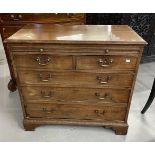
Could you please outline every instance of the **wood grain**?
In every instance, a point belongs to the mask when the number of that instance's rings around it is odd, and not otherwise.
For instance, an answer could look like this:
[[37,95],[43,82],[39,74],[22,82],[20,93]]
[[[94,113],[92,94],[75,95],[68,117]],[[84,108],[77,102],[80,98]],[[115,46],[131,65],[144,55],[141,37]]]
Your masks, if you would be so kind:
[[45,55],[46,54],[42,55],[40,54],[36,55],[32,55],[28,54],[30,55],[25,55],[23,58],[23,55],[15,55],[13,56],[14,62],[16,65],[16,67],[21,67],[34,68],[38,68],[42,69],[45,68],[58,70],[56,69],[65,69],[67,70],[72,69],[72,57],[70,56],[61,56]]
[[40,118],[63,119],[88,120],[97,120],[102,122],[107,121],[116,121],[114,120],[120,121],[124,121],[124,119],[126,112],[126,106],[101,106],[87,105],[87,104],[82,106],[77,104],[73,106],[66,104],[62,105],[54,104],[48,105],[44,105],[28,104],[26,108],[27,113],[28,117],[35,118]]
[[38,70],[34,70],[30,69],[32,70],[22,70],[18,71],[20,84],[24,86],[29,85],[48,86],[48,85],[66,87],[73,87],[71,86],[78,87],[100,88],[109,87],[124,88],[128,87],[131,88],[134,75],[135,74],[130,72],[126,73],[122,72],[118,73],[108,72],[110,73],[92,73],[88,72],[72,71],[66,72],[46,71],[42,69]]
[[130,91],[130,89],[116,89],[102,88],[98,89],[92,88],[66,88],[56,88],[44,86],[44,87],[39,86],[41,87],[34,86],[36,87],[22,87],[22,91],[24,99],[27,102],[32,102],[30,101],[36,102],[40,101],[45,102],[56,102],[61,103],[70,102],[74,104],[79,103],[84,103],[88,102],[93,103],[107,102],[114,103],[128,103]]
[[6,42],[13,42],[15,43],[19,41],[22,43],[67,43],[86,44],[84,43],[91,44],[93,43],[98,44],[133,44],[133,45],[137,44],[142,45],[147,43],[136,33],[128,26],[126,25],[97,25],[49,25],[51,24],[45,25],[38,24],[34,24],[32,25],[28,25],[24,27],[12,36],[7,39]]
[[[24,118],[24,128],[27,130],[34,130],[36,126],[48,124],[98,125],[103,126],[114,130],[116,134],[127,134],[128,127],[127,120],[137,73],[140,60],[143,48],[146,43],[127,26],[112,26],[111,32],[107,33],[107,26],[69,26],[64,26],[61,30],[59,25],[55,26],[44,26],[40,25],[40,29],[35,26],[29,26],[25,27],[7,40],[6,40],[9,51],[11,54],[12,64],[17,73],[16,78],[23,108]],[[24,32],[26,35],[30,32],[35,35],[30,39],[24,36]],[[82,34],[83,37],[77,39],[77,34]],[[98,33],[102,31],[104,33],[103,37]],[[64,36],[64,38],[58,39],[59,36]],[[74,37],[70,41],[69,37],[70,36]],[[113,35],[110,39],[108,34]],[[46,36],[48,32],[50,36]]]

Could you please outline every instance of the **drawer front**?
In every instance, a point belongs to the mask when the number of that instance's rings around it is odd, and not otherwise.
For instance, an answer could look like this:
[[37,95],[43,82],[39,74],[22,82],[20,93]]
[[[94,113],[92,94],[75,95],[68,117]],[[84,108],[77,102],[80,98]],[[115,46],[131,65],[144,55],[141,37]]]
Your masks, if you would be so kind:
[[44,102],[63,103],[67,102],[72,103],[87,103],[85,102],[94,103],[107,103],[105,102],[114,103],[128,103],[130,92],[130,90],[128,89],[113,89],[103,88],[99,89],[89,88],[62,88],[44,87],[22,87],[22,91],[24,98],[24,99],[27,103],[28,102],[34,101],[33,102],[39,101]]
[[2,38],[3,40],[9,37],[20,29],[22,26],[6,26],[2,28]]
[[[90,44],[89,46],[84,44],[80,44],[80,46],[77,44],[49,44],[51,43],[43,44],[44,43],[37,44],[36,42],[35,46],[31,43],[30,45],[30,42],[28,47],[27,44],[20,44],[16,43],[18,44],[13,44],[9,46],[9,49],[13,52],[22,52],[22,53],[26,51],[27,52],[43,52],[47,54],[48,52],[50,53],[63,54],[67,53],[66,54],[70,53],[72,56],[72,54],[77,55],[103,55],[107,56],[110,55],[138,55],[139,53],[139,48],[138,48],[131,46],[129,47],[124,45],[120,46],[113,45],[109,46],[105,45],[98,45]],[[67,23],[65,24],[69,24],[71,23]]]
[[13,58],[15,62],[16,67],[20,67],[37,68],[41,68],[58,69],[72,69],[72,56],[60,56],[46,55],[42,55],[33,54],[29,55],[14,55]]
[[68,13],[61,13],[57,14],[55,13],[39,14],[35,13],[31,14],[27,13],[26,14],[22,13],[16,13],[10,14],[12,13],[8,14],[10,13],[6,14],[1,14],[0,17],[1,20],[0,20],[2,23],[5,22],[29,22],[48,23],[65,22],[81,20],[85,21],[84,20],[84,14]]
[[[45,44],[38,44],[36,43],[34,47],[34,44],[29,44],[29,46],[26,45],[28,44],[22,44],[22,45],[17,43],[17,44],[10,45],[9,47],[12,51],[13,52],[33,52],[43,52],[62,53],[71,53],[76,55],[80,54],[81,55],[117,55],[126,55],[130,54],[135,55],[139,54],[139,50],[136,48],[131,46],[130,48],[127,46],[119,46],[119,47],[112,45],[114,46],[100,45],[96,45],[92,44],[88,46],[89,45],[81,44],[80,46],[75,44],[49,44],[51,43]],[[69,24],[71,23],[66,23],[66,25]]]
[[124,121],[126,112],[126,106],[108,106],[84,105],[72,105],[72,106],[68,104],[62,105],[55,104],[47,105],[43,105],[39,106],[34,104],[28,104],[26,108],[26,110],[28,117],[38,117],[58,119],[69,119],[92,120],[108,121],[112,121],[117,120]]
[[20,70],[19,72],[18,70],[19,80],[21,84],[23,84],[44,85],[59,85],[63,87],[69,86],[84,87],[102,87],[106,86],[119,87],[131,87],[134,75],[135,74],[125,73],[92,73],[72,72],[57,72],[47,71],[49,72],[42,70],[38,71],[26,70]]
[[109,55],[105,56],[81,56],[77,57],[77,69],[82,70],[103,70],[103,71],[107,69],[110,70],[108,69],[129,70],[134,70],[136,69],[137,59],[138,61],[137,57],[131,56],[122,56],[120,55],[116,56]]

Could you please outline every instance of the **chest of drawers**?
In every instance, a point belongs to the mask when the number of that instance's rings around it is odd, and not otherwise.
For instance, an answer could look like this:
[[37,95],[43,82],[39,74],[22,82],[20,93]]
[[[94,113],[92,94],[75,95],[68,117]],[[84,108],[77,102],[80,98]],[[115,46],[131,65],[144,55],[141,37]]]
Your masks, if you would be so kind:
[[12,64],[17,75],[17,83],[22,105],[24,117],[24,126],[26,130],[34,130],[36,126],[47,124],[62,124],[85,125],[95,125],[113,129],[116,134],[126,134],[128,127],[127,121],[134,85],[143,48],[146,42],[137,35],[132,29],[127,26],[108,26],[78,25],[70,26],[34,25],[30,25],[23,28],[6,40],[5,42],[11,54]]

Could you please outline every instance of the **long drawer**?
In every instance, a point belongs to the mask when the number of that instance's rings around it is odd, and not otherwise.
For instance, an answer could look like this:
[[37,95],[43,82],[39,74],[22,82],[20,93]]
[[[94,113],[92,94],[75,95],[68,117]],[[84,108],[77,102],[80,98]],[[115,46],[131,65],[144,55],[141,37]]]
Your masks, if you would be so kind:
[[119,87],[131,87],[134,75],[133,73],[90,73],[74,71],[64,72],[45,71],[43,70],[35,71],[37,70],[19,70],[18,72],[19,80],[22,86],[23,85],[58,85],[64,87],[68,86],[75,87],[102,87],[106,86]]
[[89,46],[84,44],[78,45],[72,44],[68,45],[64,44],[35,44],[35,47],[34,44],[29,43],[29,46],[28,46],[25,44],[13,44],[9,47],[12,52],[19,52],[24,53],[22,52],[27,52],[27,54],[31,52],[38,53],[38,52],[42,52],[46,54],[51,53],[56,54],[61,53],[59,54],[70,53],[77,55],[79,54],[83,54],[87,53],[89,55],[95,55],[93,54],[100,55],[134,55],[139,54],[139,48],[133,47],[135,46],[130,46],[130,48],[127,46],[117,46],[119,47],[114,46],[100,45],[96,45],[90,44]]
[[78,56],[77,59],[77,70],[104,70],[109,69],[126,70],[134,70],[136,69],[137,59],[138,61],[137,56],[125,56],[119,55],[115,56],[111,55],[107,55],[103,56]]
[[13,55],[14,61],[14,65],[15,63],[16,67],[20,67],[37,68],[41,68],[56,69],[54,70],[61,69],[72,69],[72,56],[60,56],[46,55],[40,54],[40,55],[35,54],[31,54],[29,55]]
[[67,88],[47,87],[36,87],[32,86],[34,87],[22,87],[22,92],[24,99],[25,102],[37,102],[39,101],[44,102],[63,103],[67,102],[74,103],[108,103],[106,102],[113,103],[128,103],[130,91],[130,89],[116,89],[102,88],[98,89],[92,88]]
[[81,105],[75,104],[77,105],[64,104],[60,105],[56,104],[40,105],[32,104],[27,104],[26,108],[26,112],[29,117],[35,118],[39,117],[43,118],[58,119],[75,119],[92,120],[109,121],[113,121],[117,120],[120,121],[124,121],[126,112],[126,107],[125,105],[119,106],[108,106],[86,105]]

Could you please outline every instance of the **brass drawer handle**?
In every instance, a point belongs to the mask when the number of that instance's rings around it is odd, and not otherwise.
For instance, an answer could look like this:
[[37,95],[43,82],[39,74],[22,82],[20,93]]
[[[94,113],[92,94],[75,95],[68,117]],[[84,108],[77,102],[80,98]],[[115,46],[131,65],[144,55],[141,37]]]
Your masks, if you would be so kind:
[[94,113],[98,115],[96,116],[100,116],[105,114],[105,111],[103,110],[104,111],[100,110],[102,111],[98,110],[94,110]]
[[112,78],[109,74],[105,79],[105,81],[101,81],[104,79],[100,76],[97,76],[96,79],[99,80],[100,84],[107,84]]
[[47,79],[43,79],[43,78],[42,74],[39,74],[40,81],[43,82],[50,82],[48,81],[52,78],[52,74],[48,74]]
[[41,96],[44,98],[51,98],[52,96],[52,92],[50,90],[47,95],[45,91],[41,91]]
[[97,92],[96,94],[95,92],[95,96],[98,97],[99,100],[103,100],[108,99],[112,100],[112,95],[110,93],[106,93],[103,95],[101,95],[101,94]]
[[50,57],[45,56],[41,55],[42,56],[38,56],[36,59],[36,61],[37,61],[39,65],[44,66],[48,65],[48,64],[50,61],[51,60]]
[[101,67],[108,67],[113,63],[113,59],[109,58],[102,58],[104,59],[99,59],[99,61],[98,61]]
[[48,113],[46,114],[50,114],[54,111],[52,110],[47,110],[47,108],[43,108],[42,111]]

